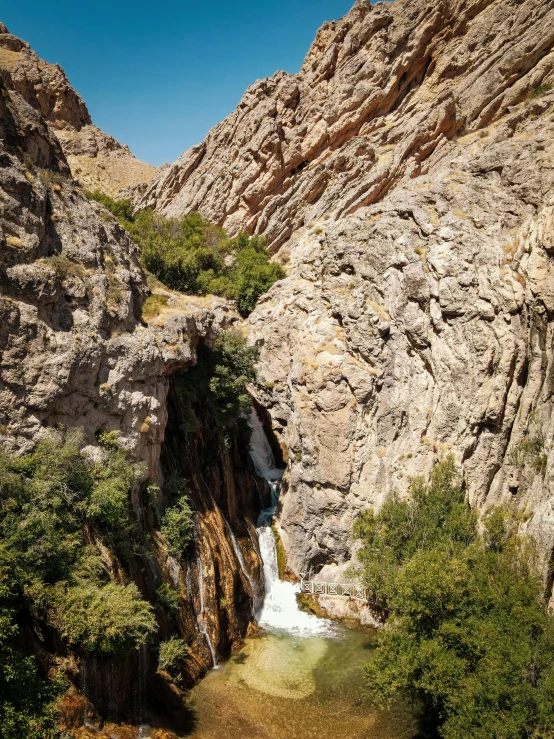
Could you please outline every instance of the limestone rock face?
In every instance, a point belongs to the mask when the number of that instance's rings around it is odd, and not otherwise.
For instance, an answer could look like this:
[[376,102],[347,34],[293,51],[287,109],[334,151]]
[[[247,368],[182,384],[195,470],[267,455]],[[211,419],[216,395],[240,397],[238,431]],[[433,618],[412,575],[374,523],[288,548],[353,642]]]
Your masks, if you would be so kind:
[[81,97],[71,86],[62,68],[58,65],[49,64],[39,58],[26,42],[10,34],[4,24],[0,24],[0,77],[8,88],[12,89],[30,106],[37,111],[57,137],[66,156],[73,175],[88,189],[98,189],[115,196],[121,189],[146,183],[153,175],[157,168],[136,160],[127,146],[123,146],[93,125],[87,108]]
[[195,209],[233,232],[243,229],[265,235],[275,251],[300,227],[313,224],[323,217],[337,220],[383,199],[391,190],[429,171],[430,161],[447,155],[455,140],[500,120],[511,108],[525,100],[530,91],[551,78],[554,61],[554,9],[550,0],[403,0],[372,5],[362,0],[342,20],[322,26],[298,75],[280,72],[249,87],[235,112],[215,127],[203,143],[188,150],[171,166],[158,173],[136,201],[139,206],[153,206],[167,215],[178,216]]
[[429,157],[427,172],[392,190],[379,204],[361,208],[348,217],[301,230],[287,243],[288,277],[273,287],[249,319],[253,338],[261,349],[259,400],[269,410],[275,431],[290,456],[281,522],[292,568],[299,573],[317,570],[323,565],[345,562],[351,554],[349,535],[354,518],[365,508],[377,506],[394,490],[406,491],[410,475],[428,473],[432,464],[444,453],[453,452],[463,471],[471,503],[479,508],[514,500],[528,515],[526,529],[537,536],[546,554],[554,547],[552,428],[554,181],[554,92],[516,107],[496,123],[451,142],[446,152]]
[[[172,376],[195,363],[199,343],[210,345],[222,330],[236,325],[241,319],[225,299],[189,297],[166,291],[167,306],[148,323],[140,315],[148,291],[137,248],[108,210],[91,200],[72,177],[59,141],[37,108],[0,74],[0,440],[2,447],[16,451],[30,450],[51,427],[83,428],[86,454],[101,459],[96,437],[99,432],[115,430],[137,466],[137,480],[130,494],[138,525],[154,542],[146,558],[118,570],[139,584],[141,592],[153,602],[161,582],[171,582],[183,600],[178,626],[163,623],[164,633],[175,631],[192,647],[185,672],[191,685],[203,675],[216,659],[226,656],[245,636],[252,616],[253,586],[240,564],[246,560],[259,582],[260,564],[251,539],[249,518],[255,519],[259,502],[258,482],[250,470],[247,450],[240,455],[230,443],[223,453],[217,447],[217,429],[211,429],[211,438],[184,439],[177,422],[168,441],[166,431]],[[170,500],[163,487],[162,460],[164,453],[172,460],[184,456],[179,468],[172,469],[167,459],[163,471],[178,474],[190,467],[190,493],[195,505],[195,527],[198,533],[195,554],[187,564],[172,558],[159,534],[159,522]],[[118,662],[106,678],[109,661],[95,661],[89,670],[96,670],[90,692],[100,712],[114,684],[122,706],[131,705],[141,664],[138,651],[128,662]],[[116,554],[102,548],[102,554],[117,575]],[[157,662],[150,661],[152,674]]]

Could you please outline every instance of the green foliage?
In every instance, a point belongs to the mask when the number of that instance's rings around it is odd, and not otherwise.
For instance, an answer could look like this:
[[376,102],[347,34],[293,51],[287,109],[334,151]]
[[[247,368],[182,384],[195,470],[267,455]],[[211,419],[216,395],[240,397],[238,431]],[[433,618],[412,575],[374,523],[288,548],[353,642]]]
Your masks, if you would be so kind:
[[162,519],[160,531],[163,537],[167,540],[171,554],[177,558],[181,557],[186,547],[194,537],[194,527],[192,517],[192,512],[188,503],[187,498],[183,495],[175,505],[170,507],[166,510]]
[[77,585],[63,590],[57,594],[57,619],[60,631],[70,644],[75,645],[82,644],[89,652],[116,656],[125,654],[140,647],[157,628],[151,605],[141,599],[137,586],[133,583],[123,586],[111,582],[101,586],[84,581]]
[[238,310],[246,316],[253,310],[259,297],[269,289],[273,283],[285,276],[283,268],[278,264],[270,262],[264,240],[257,236],[251,237],[243,233],[233,239],[229,238],[224,230],[211,224],[196,212],[190,213],[181,220],[166,218],[148,209],[133,215],[130,201],[123,200],[117,201],[97,191],[89,194],[90,198],[98,201],[114,214],[141,249],[143,267],[169,288],[190,294],[204,295],[209,294],[221,295],[236,301]]
[[541,84],[532,90],[528,97],[531,99],[535,99],[541,97],[549,92],[554,88],[549,84]]
[[554,737],[554,625],[541,598],[541,586],[535,571],[533,549],[515,536],[515,519],[501,510],[493,510],[484,522],[484,537],[478,537],[474,518],[464,503],[451,458],[436,466],[427,485],[418,479],[411,483],[412,503],[391,499],[378,514],[365,516],[355,530],[362,543],[362,572],[366,584],[381,607],[385,603],[388,616],[387,627],[381,630],[373,661],[367,666],[367,681],[372,703],[385,706],[398,693],[424,707],[428,716],[433,716],[443,739],[522,739],[526,737],[545,739]]
[[156,317],[160,313],[162,309],[168,305],[168,299],[165,295],[152,294],[147,299],[143,305],[142,310],[142,317],[147,320]]
[[127,199],[120,200],[116,200],[104,194],[98,190],[88,193],[89,198],[101,204],[105,207],[119,220],[132,222],[134,217],[131,201]]
[[[25,654],[17,645],[19,631],[13,620],[14,611],[5,607],[0,607],[0,738],[5,739],[54,739],[60,735],[56,729],[57,703],[66,686],[59,677],[47,682],[40,677],[34,657]],[[4,597],[8,594],[0,587],[0,597]]]
[[178,607],[180,600],[180,595],[178,591],[167,583],[164,582],[156,591],[156,602],[161,606],[168,611],[173,611]]
[[375,607],[385,610],[396,577],[405,562],[421,549],[429,549],[440,544],[454,547],[471,542],[476,536],[476,522],[474,516],[465,503],[464,496],[457,475],[453,458],[449,457],[432,470],[429,486],[422,478],[414,478],[410,484],[409,499],[402,501],[395,495],[387,500],[377,515],[371,509],[357,521],[354,527],[354,537],[364,542],[358,556],[362,567],[362,573],[372,597]]
[[122,607],[120,618],[128,620],[128,636],[123,635],[123,623],[113,622],[113,629],[120,630],[117,638],[106,635],[105,641],[88,636],[82,638],[90,649],[101,651],[106,647],[110,653],[114,652],[114,639],[132,649],[147,634],[141,632],[138,624],[143,623],[146,604],[134,597],[135,593],[127,587],[109,584],[98,548],[88,542],[91,530],[107,544],[126,552],[134,533],[130,515],[129,490],[135,474],[114,432],[100,434],[99,441],[104,451],[102,461],[92,462],[81,453],[82,437],[78,432],[51,433],[29,454],[17,457],[0,452],[0,582],[9,583],[9,589],[14,598],[20,597],[32,614],[56,626],[73,642],[80,632],[77,624],[80,613],[85,621],[90,614],[90,628],[94,628],[94,618],[101,613],[109,620],[110,608]]
[[175,669],[180,661],[188,654],[189,648],[185,641],[177,637],[173,637],[161,643],[159,649],[159,658],[158,669],[166,671],[173,676]]
[[197,364],[178,377],[177,388],[183,411],[182,428],[185,433],[194,431],[198,424],[199,414],[208,415],[221,430],[226,431],[236,426],[240,415],[251,408],[251,399],[247,390],[248,383],[253,382],[256,375],[254,366],[258,356],[257,348],[248,346],[245,338],[235,331],[226,331],[219,335],[212,350],[200,345],[198,351]]

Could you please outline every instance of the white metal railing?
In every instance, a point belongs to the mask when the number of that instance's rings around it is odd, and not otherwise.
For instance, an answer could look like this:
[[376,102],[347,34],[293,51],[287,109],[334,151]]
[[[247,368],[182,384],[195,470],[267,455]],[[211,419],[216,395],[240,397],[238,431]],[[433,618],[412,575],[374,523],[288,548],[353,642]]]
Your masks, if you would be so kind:
[[323,595],[356,598],[354,599],[368,601],[368,594],[366,589],[357,585],[349,584],[319,582],[301,579],[301,592],[314,595]]

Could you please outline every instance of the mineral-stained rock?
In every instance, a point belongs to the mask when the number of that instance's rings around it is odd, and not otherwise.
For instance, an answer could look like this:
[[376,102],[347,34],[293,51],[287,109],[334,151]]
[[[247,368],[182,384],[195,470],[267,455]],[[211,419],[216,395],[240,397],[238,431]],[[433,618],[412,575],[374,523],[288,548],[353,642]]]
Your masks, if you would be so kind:
[[[195,508],[195,527],[200,539],[189,562],[171,557],[158,525],[170,500],[163,488],[162,454],[169,447],[165,437],[172,375],[196,363],[198,344],[211,345],[221,330],[235,326],[241,318],[225,299],[187,297],[166,290],[167,305],[148,324],[140,313],[148,291],[135,244],[107,210],[89,198],[72,176],[56,135],[44,116],[62,100],[79,120],[85,115],[79,98],[62,89],[59,97],[39,105],[37,97],[26,99],[15,77],[0,74],[0,440],[2,447],[17,452],[29,450],[54,427],[83,428],[85,453],[98,460],[102,456],[96,440],[99,432],[114,430],[136,466],[136,481],[130,493],[137,524],[152,545],[141,559],[117,563],[117,553],[98,543],[101,553],[114,580],[135,580],[144,596],[154,603],[157,589],[164,583],[177,592],[181,602],[178,623],[161,619],[162,637],[181,636],[190,646],[183,677],[189,687],[213,665],[210,646],[219,660],[241,642],[251,621],[253,594],[247,575],[240,571],[240,558],[249,561],[251,572],[259,575],[260,564],[250,536],[248,517],[256,518],[259,495],[256,478],[249,471],[247,450],[240,458],[231,438],[223,451],[213,427],[207,450],[202,445],[202,428],[185,439],[177,423],[171,460],[181,457],[179,470],[167,460],[163,471],[179,473],[190,468],[189,492]],[[124,661],[95,660],[86,654],[70,654],[76,684],[83,687],[97,715],[119,712],[124,720],[136,707],[137,691],[155,679],[157,657],[137,651]],[[65,698],[65,718],[70,729],[80,708],[73,692]],[[9,53],[22,53],[24,43],[3,33]],[[60,637],[50,645],[54,653],[62,642]],[[83,728],[75,736],[96,735]],[[157,698],[163,710],[163,690]]]
[[[265,235],[275,250],[301,226],[314,224],[321,218],[339,219],[380,200],[395,187],[429,171],[432,162],[444,158],[459,137],[469,135],[504,117],[512,107],[523,102],[531,91],[551,79],[554,62],[554,9],[548,0],[403,0],[372,5],[362,0],[343,19],[322,26],[298,75],[280,72],[249,87],[235,112],[215,127],[203,143],[189,149],[171,166],[158,173],[144,192],[137,195],[137,204],[154,206],[167,215],[180,215],[194,209],[233,231],[244,228]],[[532,184],[522,181],[520,187],[529,190]]]
[[39,58],[26,42],[10,34],[5,26],[0,24],[0,77],[7,88],[12,89],[43,118],[58,139],[65,154],[73,174],[88,189],[98,189],[115,196],[119,190],[148,182],[155,172],[155,168],[136,159],[127,147],[122,145],[93,125],[87,108],[81,97],[71,86],[62,68],[58,65],[49,64]]

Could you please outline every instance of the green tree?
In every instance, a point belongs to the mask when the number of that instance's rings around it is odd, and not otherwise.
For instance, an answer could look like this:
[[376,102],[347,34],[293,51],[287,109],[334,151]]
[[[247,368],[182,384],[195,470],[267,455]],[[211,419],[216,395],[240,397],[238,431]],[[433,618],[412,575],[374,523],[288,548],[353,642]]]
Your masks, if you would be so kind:
[[250,409],[252,401],[246,386],[256,378],[255,365],[258,355],[257,347],[249,347],[245,338],[238,331],[225,331],[218,336],[213,349],[203,346],[198,347],[197,364],[178,377],[176,385],[184,415],[184,432],[190,432],[197,427],[200,414],[208,415],[224,433],[236,426],[242,414]]
[[497,509],[485,521],[485,536],[477,536],[476,521],[464,501],[451,458],[436,466],[427,485],[420,479],[412,481],[410,502],[390,499],[379,513],[366,515],[355,529],[361,541],[361,572],[376,604],[386,618],[386,626],[379,633],[376,651],[366,671],[370,698],[375,705],[385,705],[398,694],[423,706],[427,716],[432,716],[443,739],[522,739],[526,737],[554,738],[554,640],[553,624],[543,600],[532,546],[516,537],[513,517]]
[[190,294],[204,295],[209,294],[221,295],[236,301],[238,310],[245,316],[253,310],[259,298],[278,280],[284,277],[285,273],[281,265],[270,262],[268,251],[263,238],[242,233],[233,239],[229,238],[223,229],[213,225],[196,212],[190,213],[181,220],[166,218],[149,209],[134,214],[130,200],[116,200],[96,191],[88,194],[90,198],[104,205],[120,222],[141,249],[141,260],[144,267],[169,288]]

